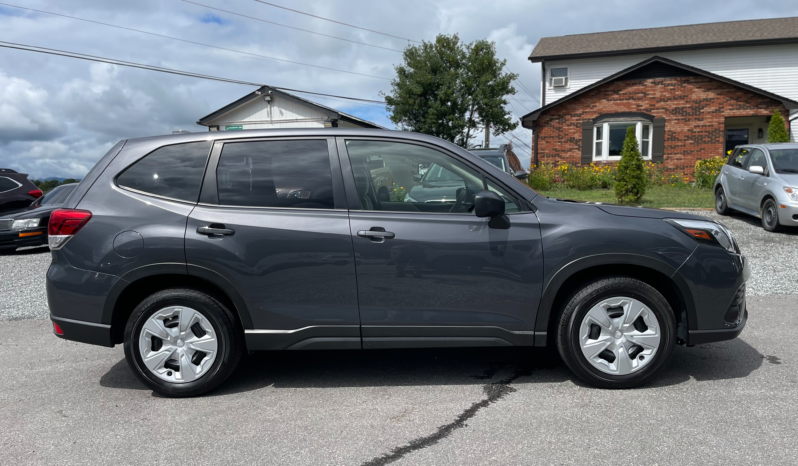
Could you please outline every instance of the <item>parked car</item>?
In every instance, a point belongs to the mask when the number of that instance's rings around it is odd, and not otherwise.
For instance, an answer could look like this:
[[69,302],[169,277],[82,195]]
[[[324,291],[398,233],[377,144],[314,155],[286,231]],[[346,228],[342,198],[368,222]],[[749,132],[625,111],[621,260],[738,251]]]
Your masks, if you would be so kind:
[[[622,388],[645,384],[664,368],[676,344],[694,345],[736,338],[748,321],[744,286],[750,270],[729,229],[703,217],[668,211],[564,201],[543,197],[485,160],[441,139],[409,132],[338,128],[330,129],[262,130],[173,135],[121,141],[102,158],[49,221],[49,243],[54,257],[47,273],[47,294],[54,334],[61,338],[110,347],[122,343],[132,372],[149,388],[167,396],[196,396],[222,384],[246,351],[512,346],[555,347],[576,376],[597,387]],[[376,153],[392,167],[438,166],[459,178],[463,187],[454,203],[380,201],[367,160]],[[287,185],[311,193],[305,198],[280,198],[275,193]],[[247,162],[253,169],[222,172],[229,160]]]
[[528,173],[522,169],[519,161],[507,144],[503,144],[496,148],[485,148],[470,149],[469,151],[487,161],[510,175],[515,177],[520,180],[524,180],[528,177]]
[[8,213],[0,217],[0,250],[13,250],[20,247],[48,245],[47,232],[48,224],[51,212],[59,208],[66,200],[78,184],[67,184],[56,187],[45,195],[39,198],[26,208]]
[[12,169],[0,169],[0,215],[27,207],[34,201],[42,196],[42,191],[27,178],[28,174],[19,173]]
[[714,187],[716,212],[721,215],[727,215],[733,210],[745,213],[760,218],[764,229],[771,232],[780,230],[783,226],[798,226],[798,143],[774,143],[772,144],[746,145],[735,148],[717,178]]

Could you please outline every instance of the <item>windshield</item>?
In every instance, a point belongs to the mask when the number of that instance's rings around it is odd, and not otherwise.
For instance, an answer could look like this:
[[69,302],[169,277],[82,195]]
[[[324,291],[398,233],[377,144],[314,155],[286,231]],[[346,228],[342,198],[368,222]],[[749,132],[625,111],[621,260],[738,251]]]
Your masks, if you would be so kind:
[[779,149],[775,150],[769,150],[774,168],[777,173],[798,173],[798,149]]
[[437,164],[433,163],[429,168],[425,176],[424,180],[428,182],[441,181],[462,181],[462,177],[459,176]]
[[505,169],[504,158],[500,156],[481,156],[482,159],[490,163],[495,166],[504,171]]
[[72,185],[60,186],[55,188],[45,195],[39,205],[62,205],[73,191],[77,184]]

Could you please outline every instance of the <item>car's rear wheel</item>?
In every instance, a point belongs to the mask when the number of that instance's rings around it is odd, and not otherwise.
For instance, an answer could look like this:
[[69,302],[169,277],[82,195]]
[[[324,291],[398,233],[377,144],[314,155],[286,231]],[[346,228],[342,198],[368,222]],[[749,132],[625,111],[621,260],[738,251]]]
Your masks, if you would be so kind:
[[778,207],[773,199],[769,199],[762,205],[761,216],[761,220],[763,228],[768,231],[773,232],[779,231],[781,227],[778,216]]
[[195,290],[185,289],[168,289],[153,294],[140,303],[134,310],[125,328],[124,345],[126,358],[135,375],[148,387],[165,396],[178,397],[195,396],[216,388],[234,371],[243,351],[243,340],[233,315],[223,304],[210,296]]
[[715,206],[716,212],[720,215],[728,215],[730,212],[725,192],[723,187],[719,187],[715,193]]
[[667,301],[656,289],[641,281],[627,277],[609,277],[596,280],[585,285],[570,298],[560,316],[557,329],[557,348],[564,362],[579,378],[592,385],[604,388],[632,388],[649,382],[669,360],[675,344],[675,320],[673,311]]

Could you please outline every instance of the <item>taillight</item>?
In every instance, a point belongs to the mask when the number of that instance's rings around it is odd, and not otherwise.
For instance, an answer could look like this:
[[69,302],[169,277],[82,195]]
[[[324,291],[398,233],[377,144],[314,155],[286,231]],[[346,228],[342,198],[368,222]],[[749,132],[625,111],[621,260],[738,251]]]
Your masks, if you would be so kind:
[[59,209],[51,212],[48,228],[48,242],[51,250],[57,250],[62,248],[67,241],[85,226],[92,217],[92,213],[84,210],[63,209]]
[[30,195],[37,199],[41,197],[43,194],[43,193],[40,189],[36,189],[28,192],[28,195]]

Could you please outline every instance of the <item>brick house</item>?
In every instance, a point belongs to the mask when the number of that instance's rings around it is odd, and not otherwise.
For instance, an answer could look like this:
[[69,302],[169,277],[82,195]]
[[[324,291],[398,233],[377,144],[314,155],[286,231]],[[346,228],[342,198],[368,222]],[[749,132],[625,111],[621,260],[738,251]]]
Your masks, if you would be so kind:
[[528,59],[542,64],[541,107],[521,118],[523,126],[533,130],[533,163],[612,163],[620,159],[620,151],[628,126],[634,126],[644,159],[663,163],[668,171],[692,174],[696,160],[725,155],[726,151],[739,144],[765,142],[770,117],[777,108],[783,115],[793,141],[798,140],[798,18],[781,18],[565,36],[541,39]]

